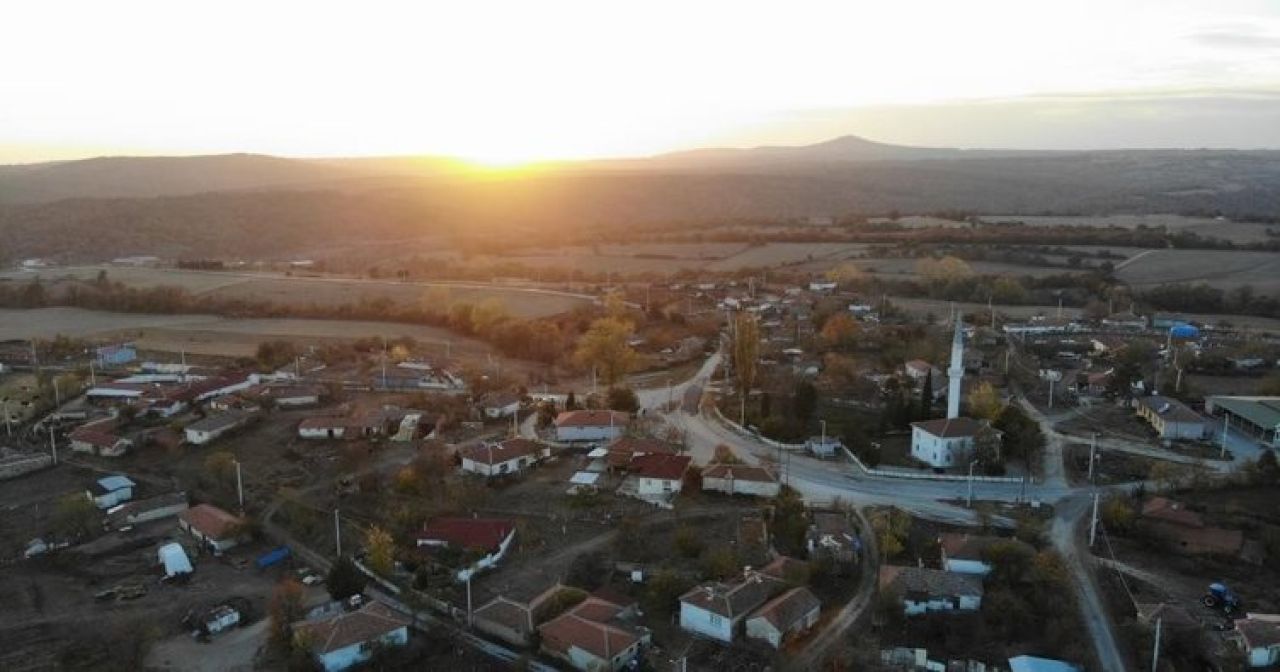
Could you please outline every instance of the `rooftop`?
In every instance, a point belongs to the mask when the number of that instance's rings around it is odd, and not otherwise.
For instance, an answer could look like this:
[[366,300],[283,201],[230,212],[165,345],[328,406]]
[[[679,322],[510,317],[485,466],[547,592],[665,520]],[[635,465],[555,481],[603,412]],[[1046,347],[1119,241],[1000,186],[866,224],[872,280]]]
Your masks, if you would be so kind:
[[512,438],[499,443],[486,443],[465,448],[460,453],[462,457],[477,462],[489,465],[499,464],[525,456],[536,455],[542,450],[542,445],[532,440],[521,438]]
[[934,597],[970,596],[979,597],[984,594],[982,580],[979,576],[918,567],[885,565],[880,568],[879,583],[882,589],[892,587],[900,588],[904,593],[921,593]]
[[210,539],[218,540],[227,538],[235,534],[243,522],[240,518],[224,510],[209,504],[198,504],[180,513],[179,518],[191,527]]
[[774,483],[778,481],[770,471],[763,467],[746,465],[714,464],[706,467],[702,473],[702,478],[725,479],[770,483]]
[[784,632],[790,629],[795,623],[804,619],[809,613],[821,608],[821,603],[813,593],[804,587],[798,587],[790,590],[769,601],[754,614],[752,618],[764,618],[777,629]]
[[931,435],[944,438],[974,437],[982,427],[988,423],[965,417],[958,417],[956,418],[942,418],[925,421],[913,422],[912,425]]
[[1159,395],[1144,396],[1137,399],[1140,405],[1149,409],[1161,417],[1174,422],[1203,422],[1204,418],[1179,400]]
[[604,410],[577,410],[561,412],[556,418],[554,424],[558,427],[577,427],[622,426],[629,423],[630,415],[624,412]]
[[1012,538],[949,532],[939,535],[939,542],[944,553],[947,558],[963,560],[982,560],[984,552],[989,548],[998,544],[1008,544],[1030,548],[1025,542]]
[[1256,614],[1251,613],[1244,619],[1234,622],[1244,641],[1248,649],[1268,647],[1280,644],[1280,616]]
[[631,462],[631,473],[640,477],[665,480],[681,480],[692,462],[692,457],[687,456],[660,454],[646,454],[635,457]]
[[371,601],[358,610],[341,612],[320,620],[294,623],[295,637],[300,637],[314,653],[323,655],[352,645],[374,640],[411,624],[411,620],[380,602]]
[[513,521],[502,519],[466,518],[438,518],[427,523],[417,538],[421,541],[429,541],[442,542],[452,547],[467,549],[478,549],[491,552],[497,550],[505,538],[515,530]]
[[1238,416],[1259,427],[1271,428],[1280,427],[1280,397],[1250,397],[1228,396],[1214,396],[1209,398],[1215,408],[1222,408]]
[[237,425],[245,420],[247,416],[245,414],[235,411],[227,411],[227,412],[215,415],[211,415],[186,426],[185,430],[209,432],[223,430]]
[[760,572],[749,572],[746,577],[742,578],[731,584],[719,583],[706,583],[695,587],[681,596],[680,602],[732,619],[739,618],[754,610],[764,603],[785,585],[780,581]]

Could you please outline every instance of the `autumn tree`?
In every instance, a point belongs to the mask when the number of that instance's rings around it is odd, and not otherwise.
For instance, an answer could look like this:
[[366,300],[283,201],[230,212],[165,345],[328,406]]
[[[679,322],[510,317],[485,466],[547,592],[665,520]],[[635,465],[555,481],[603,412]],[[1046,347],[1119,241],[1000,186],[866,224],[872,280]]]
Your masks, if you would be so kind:
[[974,438],[974,447],[973,458],[977,463],[982,472],[987,475],[1002,475],[1005,470],[1000,434],[988,425],[983,425],[978,431]]
[[367,561],[370,568],[379,575],[389,575],[394,567],[394,554],[395,548],[393,536],[381,527],[375,525],[369,528],[365,536],[365,542],[367,553]]
[[824,343],[831,347],[838,347],[851,345],[857,336],[859,329],[857,321],[851,316],[845,313],[839,313],[827,319],[821,331],[821,337]]
[[971,277],[974,273],[968,263],[958,258],[951,256],[946,256],[936,259],[927,257],[916,262],[916,273],[931,281],[947,281]]
[[599,371],[604,385],[613,386],[636,365],[637,355],[628,343],[633,327],[631,323],[616,317],[603,317],[592,322],[587,332],[581,338],[574,356],[581,366]]
[[760,335],[758,319],[752,314],[743,312],[735,317],[732,360],[738,391],[744,400],[754,386],[757,376],[760,345]]
[[828,280],[838,283],[842,285],[852,283],[863,278],[864,273],[858,266],[851,262],[846,262],[827,271],[825,275]]
[[882,559],[886,561],[894,558],[906,550],[906,541],[911,528],[912,520],[910,514],[895,507],[875,511],[871,520]]
[[997,390],[989,382],[983,381],[978,384],[970,394],[968,399],[969,413],[971,417],[993,421],[999,417],[1004,405]]
[[78,539],[88,535],[91,531],[98,517],[98,511],[95,505],[84,493],[74,492],[63,496],[57,500],[53,514],[52,527],[60,534],[74,539]]
[[286,576],[274,589],[267,608],[270,621],[271,640],[278,645],[289,646],[291,642],[291,627],[294,622],[301,620],[304,614],[303,599],[303,586],[291,576]]
[[233,485],[236,471],[234,454],[224,450],[209,454],[203,462],[204,472],[212,482],[221,487],[229,487]]

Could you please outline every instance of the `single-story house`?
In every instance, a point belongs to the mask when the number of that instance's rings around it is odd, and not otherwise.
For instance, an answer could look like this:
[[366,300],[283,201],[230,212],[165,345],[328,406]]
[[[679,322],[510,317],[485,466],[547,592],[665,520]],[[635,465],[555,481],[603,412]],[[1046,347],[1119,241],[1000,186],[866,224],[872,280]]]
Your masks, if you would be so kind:
[[630,414],[623,412],[608,410],[576,410],[561,412],[554,421],[557,440],[562,442],[611,441],[623,436],[630,421]]
[[941,370],[924,360],[918,359],[914,359],[904,363],[903,368],[903,372],[908,379],[915,385],[922,384],[925,379],[931,376],[935,390],[945,387],[944,383],[945,379]]
[[186,553],[181,544],[174,542],[161,546],[158,550],[158,562],[163,568],[166,579],[193,572],[193,567]]
[[438,518],[426,523],[417,538],[417,547],[445,547],[484,554],[481,558],[457,571],[457,581],[464,581],[478,572],[493,566],[503,558],[508,551],[515,535],[516,529],[512,521],[504,519],[494,519],[454,517],[450,518]]
[[318,405],[326,393],[325,387],[317,385],[272,385],[262,388],[258,395],[259,399],[270,399],[277,408],[295,408]]
[[702,490],[720,492],[727,494],[742,494],[765,497],[777,497],[781,491],[781,486],[777,479],[768,469],[758,466],[731,464],[711,464],[702,470]]
[[650,636],[648,631],[631,623],[628,614],[635,614],[630,605],[620,604],[599,595],[591,595],[564,613],[550,620],[538,627],[542,652],[563,661],[574,669],[584,672],[617,671],[631,664],[643,646],[649,644]]
[[935,468],[943,469],[967,462],[974,449],[975,439],[984,428],[990,427],[989,423],[965,417],[942,418],[912,423],[912,439],[911,454],[913,458]]
[[523,438],[513,438],[497,443],[488,442],[460,450],[461,470],[487,477],[501,476],[520,472],[534,464],[546,454],[547,448],[538,442]]
[[196,445],[201,445],[209,443],[226,433],[244,425],[252,417],[250,414],[239,411],[230,411],[223,413],[209,416],[185,426],[184,433],[187,442]]
[[109,419],[88,424],[78,427],[69,434],[70,446],[74,452],[82,452],[105,457],[117,457],[122,456],[133,446],[133,442],[114,433],[115,423],[114,419]]
[[198,504],[178,514],[178,526],[207,547],[216,555],[236,546],[241,540],[244,520],[215,506],[208,504]]
[[688,456],[660,454],[655,453],[638,456],[632,460],[629,471],[632,479],[636,479],[636,493],[640,498],[655,497],[672,497],[681,491],[684,478],[692,462],[692,458]]
[[175,492],[140,500],[127,502],[108,512],[107,525],[111,528],[119,528],[124,526],[138,524],[171,516],[175,516],[189,508],[186,492]]
[[340,439],[345,437],[348,422],[345,418],[328,416],[321,417],[311,417],[303,419],[298,425],[298,434],[300,438],[319,439]]
[[536,630],[540,614],[551,599],[565,589],[558,581],[545,588],[522,591],[518,585],[515,590],[506,591],[474,610],[471,623],[479,630],[515,646],[528,646],[531,642],[531,636]]
[[740,630],[741,625],[749,615],[786,587],[784,582],[760,572],[749,571],[732,583],[711,582],[697,586],[680,597],[680,627],[696,635],[712,638],[724,643],[732,643]]
[[1235,626],[1239,634],[1242,647],[1246,654],[1249,667],[1256,668],[1270,667],[1280,663],[1280,614],[1261,614],[1249,613],[1246,618],[1235,622]]
[[1008,544],[1033,551],[1029,545],[1017,539],[973,534],[948,532],[940,535],[938,540],[940,545],[942,566],[948,572],[986,576],[994,569],[985,558],[986,551],[996,545]]
[[674,455],[679,452],[672,445],[656,439],[643,437],[621,437],[608,446],[607,461],[609,468],[625,470],[630,467],[633,459],[640,456],[653,454]]
[[1102,319],[1101,324],[1105,327],[1120,330],[1142,330],[1146,329],[1148,325],[1148,319],[1144,316],[1135,314],[1131,309],[1128,313],[1114,313]]
[[1157,534],[1167,539],[1178,548],[1188,553],[1233,556],[1240,554],[1244,544],[1244,536],[1242,531],[1207,526],[1199,514],[1186,508],[1180,503],[1164,497],[1155,496],[1148,499],[1142,506],[1142,517]]
[[1272,448],[1280,448],[1280,397],[1242,396],[1215,395],[1206,398],[1206,411],[1216,416],[1224,416],[1224,422],[1234,431],[1243,433]]
[[368,660],[376,647],[402,646],[408,643],[408,630],[413,620],[378,601],[370,601],[357,610],[336,612],[315,620],[299,622],[293,625],[294,640],[297,645],[310,652],[318,665],[326,672],[340,672]]
[[515,393],[508,392],[489,395],[482,404],[482,409],[486,418],[492,419],[509,418],[518,413],[521,403],[521,396]]
[[98,367],[109,368],[126,365],[136,360],[137,356],[136,348],[131,344],[101,346],[95,349],[95,361]]
[[1159,395],[1153,395],[1137,398],[1137,414],[1151,425],[1161,440],[1175,440],[1180,439],[1199,440],[1205,438],[1210,429],[1208,422],[1204,417],[1176,399]]
[[774,598],[757,610],[746,620],[746,637],[763,641],[776,649],[781,647],[785,641],[804,634],[816,624],[820,616],[821,604],[817,597],[806,587],[796,587]]
[[983,594],[983,585],[981,576],[918,567],[883,565],[880,570],[879,581],[881,591],[893,591],[901,595],[904,611],[908,616],[938,611],[976,611],[980,607]]
[[89,499],[100,509],[108,509],[121,503],[132,499],[136,484],[128,478],[122,475],[111,475],[97,480],[86,493]]

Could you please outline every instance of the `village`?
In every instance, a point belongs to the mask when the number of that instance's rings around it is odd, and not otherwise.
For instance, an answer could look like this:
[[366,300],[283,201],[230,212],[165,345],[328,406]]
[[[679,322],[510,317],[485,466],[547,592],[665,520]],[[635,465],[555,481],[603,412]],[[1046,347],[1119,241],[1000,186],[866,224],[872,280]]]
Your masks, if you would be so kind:
[[[439,669],[853,669],[1048,672],[1101,669],[1221,670],[1268,667],[1280,660],[1280,518],[1267,503],[1280,479],[1274,450],[1280,447],[1280,340],[1268,332],[1143,310],[1129,297],[1077,314],[1010,315],[989,304],[906,306],[856,293],[837,269],[803,282],[757,279],[601,287],[579,371],[554,374],[515,359],[446,350],[399,337],[350,342],[263,341],[251,359],[144,350],[128,340],[54,338],[0,343],[0,397],[5,423],[0,460],[0,549],[14,603],[0,623],[13,648],[0,656],[0,668],[31,669],[77,657],[81,665],[127,669]],[[54,646],[87,621],[109,625],[67,646]]]

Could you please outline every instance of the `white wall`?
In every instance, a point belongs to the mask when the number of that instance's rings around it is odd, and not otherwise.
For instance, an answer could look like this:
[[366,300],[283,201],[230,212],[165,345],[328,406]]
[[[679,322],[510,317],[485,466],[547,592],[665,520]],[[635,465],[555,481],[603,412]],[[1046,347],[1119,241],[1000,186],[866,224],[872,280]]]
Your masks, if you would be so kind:
[[682,482],[678,480],[671,480],[643,477],[639,479],[637,491],[639,495],[658,495],[672,493],[679,493],[681,490]]
[[945,562],[945,570],[951,572],[964,574],[979,575],[985,576],[992,571],[992,567],[984,562],[977,560],[967,560],[948,558]]
[[733,640],[733,622],[729,619],[681,601],[680,624],[682,629],[730,644]]
[[343,438],[345,429],[344,427],[336,427],[332,428],[300,428],[298,433],[301,438],[306,438],[323,439],[330,438],[329,434],[330,430],[334,433],[332,438]]
[[[336,650],[322,656],[316,656],[326,672],[339,672],[369,659],[372,654],[372,650],[364,650],[363,644],[353,644],[353,645]],[[400,646],[406,644],[408,640],[407,627],[402,627],[387,634],[380,639],[381,643],[388,646]]]
[[623,435],[626,426],[616,425],[614,426],[562,426],[556,428],[557,440],[562,442],[585,441],[606,441],[615,439]]
[[745,494],[763,497],[776,497],[780,492],[780,484],[776,482],[747,481],[742,479],[708,478],[703,478],[703,490],[722,492],[728,494]]
[[918,427],[912,427],[912,457],[936,468],[948,468],[964,460],[971,451],[973,441],[971,437],[944,438],[933,435]]

